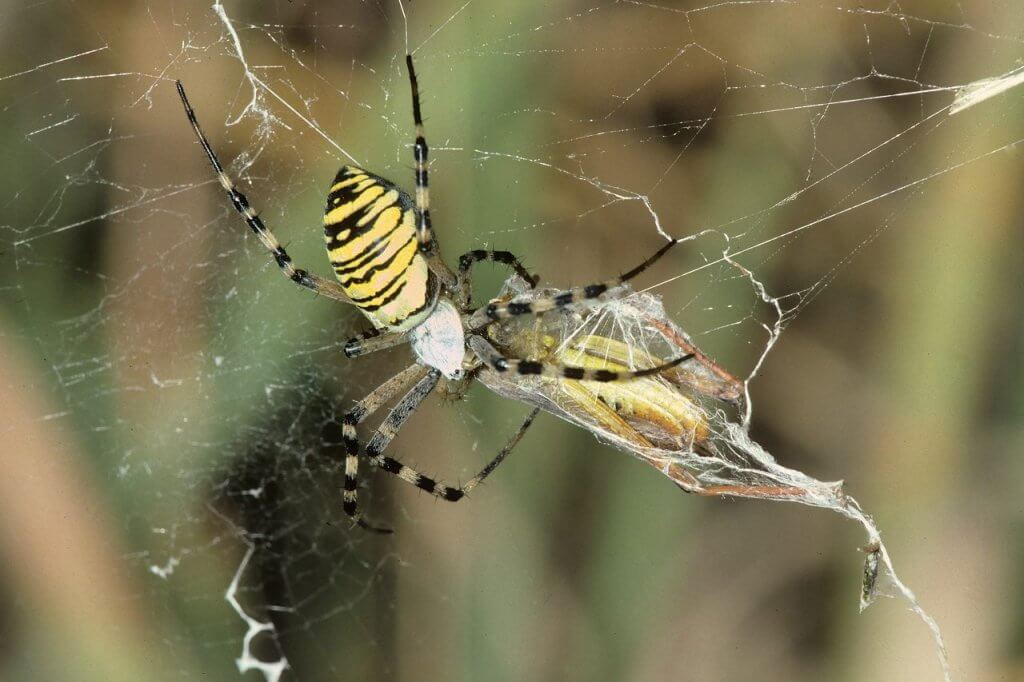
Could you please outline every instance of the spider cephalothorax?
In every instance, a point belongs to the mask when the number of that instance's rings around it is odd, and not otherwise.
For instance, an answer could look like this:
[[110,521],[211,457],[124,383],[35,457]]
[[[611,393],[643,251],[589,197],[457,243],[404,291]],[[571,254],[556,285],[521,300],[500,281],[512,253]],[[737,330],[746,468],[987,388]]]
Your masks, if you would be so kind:
[[686,354],[672,361],[642,370],[617,370],[581,367],[517,357],[511,353],[515,344],[494,344],[502,335],[487,332],[497,322],[507,334],[509,318],[569,308],[603,296],[645,270],[678,242],[669,241],[641,264],[618,277],[600,283],[554,292],[549,296],[493,301],[477,309],[471,303],[471,269],[476,262],[491,261],[508,265],[533,287],[537,281],[509,251],[473,250],[461,256],[455,273],[442,260],[431,226],[427,169],[428,149],[423,130],[417,79],[411,54],[406,56],[415,126],[415,199],[388,180],[353,165],[342,166],[329,190],[324,220],[326,247],[338,281],[333,283],[294,266],[288,254],[226,173],[200,127],[180,81],[176,85],[190,123],[229,198],[287,278],[306,289],[358,307],[371,323],[373,329],[345,343],[344,353],[351,358],[409,342],[418,361],[379,386],[344,415],[342,427],[347,452],[342,508],[363,528],[385,532],[389,530],[369,525],[358,510],[357,497],[359,443],[355,427],[388,401],[406,391],[365,446],[366,461],[444,500],[459,501],[500,463],[527,429],[537,411],[533,411],[504,449],[483,470],[461,487],[450,487],[381,454],[410,415],[441,381],[452,382],[453,391],[461,394],[482,366],[496,372],[602,382],[621,381],[660,373],[692,357]]

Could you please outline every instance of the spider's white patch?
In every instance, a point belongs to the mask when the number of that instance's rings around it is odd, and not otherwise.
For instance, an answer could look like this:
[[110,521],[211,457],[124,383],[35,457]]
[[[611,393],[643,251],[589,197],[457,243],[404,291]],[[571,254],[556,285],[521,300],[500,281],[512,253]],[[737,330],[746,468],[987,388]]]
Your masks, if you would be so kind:
[[465,339],[460,315],[454,305],[445,299],[441,299],[429,317],[411,330],[411,343],[413,351],[425,365],[440,370],[448,379],[459,379],[463,376],[462,365],[465,353]]

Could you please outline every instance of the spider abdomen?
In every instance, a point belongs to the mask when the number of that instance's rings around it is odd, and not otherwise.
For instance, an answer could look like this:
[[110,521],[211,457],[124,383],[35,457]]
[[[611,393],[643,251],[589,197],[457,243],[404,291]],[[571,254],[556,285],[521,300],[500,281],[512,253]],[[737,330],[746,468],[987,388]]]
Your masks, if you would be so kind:
[[329,189],[324,220],[326,247],[337,278],[344,291],[377,329],[400,331],[413,328],[430,314],[434,300],[430,285],[427,263],[418,250],[414,204],[409,196],[387,180],[354,166],[343,166]]

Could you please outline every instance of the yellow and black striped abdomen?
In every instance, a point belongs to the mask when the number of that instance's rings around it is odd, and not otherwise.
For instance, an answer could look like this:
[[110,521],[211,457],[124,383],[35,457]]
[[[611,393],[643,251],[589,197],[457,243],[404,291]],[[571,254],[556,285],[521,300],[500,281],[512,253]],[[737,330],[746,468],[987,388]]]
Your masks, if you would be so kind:
[[418,250],[414,204],[409,196],[387,180],[354,166],[344,166],[338,173],[329,191],[324,221],[326,246],[335,274],[346,293],[378,329],[399,331],[413,328],[430,314],[434,300],[426,262]]

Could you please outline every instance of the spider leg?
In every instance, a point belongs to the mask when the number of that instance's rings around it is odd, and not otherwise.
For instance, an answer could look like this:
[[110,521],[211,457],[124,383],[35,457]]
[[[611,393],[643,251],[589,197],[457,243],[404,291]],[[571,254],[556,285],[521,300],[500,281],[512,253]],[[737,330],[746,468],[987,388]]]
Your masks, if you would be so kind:
[[493,472],[504,460],[511,451],[520,441],[540,411],[540,408],[534,408],[528,415],[512,437],[494,459],[493,459],[475,476],[460,488],[464,495],[470,492]]
[[539,410],[533,410],[504,448],[476,475],[460,487],[453,487],[429,477],[398,461],[382,454],[408,418],[437,385],[441,373],[433,369],[429,374],[423,377],[401,400],[392,410],[368,443],[366,449],[367,456],[371,464],[441,499],[452,502],[459,501],[497,468],[523,436]]
[[603,282],[565,290],[546,297],[530,301],[519,301],[513,300],[506,303],[492,303],[475,311],[470,320],[470,328],[476,330],[486,326],[491,322],[519,315],[539,315],[554,309],[569,306],[580,301],[598,298],[613,289],[629,281],[643,272],[658,260],[681,240],[672,240],[664,245],[639,265],[617,277]]
[[236,189],[235,184],[227,174],[201,129],[181,82],[176,80],[177,89],[189,121],[218,178],[221,185],[227,193],[236,209],[272,256],[284,275],[293,282],[305,288],[339,301],[351,302],[340,285],[311,274],[294,266],[290,257],[270,230],[265,226],[255,210],[250,205],[245,195]]
[[441,259],[432,231],[427,163],[429,150],[425,137],[420,102],[418,82],[411,54],[406,54],[406,63],[410,83],[416,136],[414,146],[415,168],[415,199],[418,222],[417,229],[418,248],[421,254],[426,258],[429,268],[449,291],[456,291],[457,283],[456,277]]
[[345,344],[343,351],[346,357],[353,358],[390,348],[408,341],[408,334],[404,332],[389,332],[382,333],[378,330],[372,329],[348,340]]
[[383,533],[391,533],[391,529],[374,526],[365,521],[358,509],[357,499],[359,442],[357,438],[356,427],[363,421],[412,382],[422,379],[429,372],[425,367],[415,364],[397,374],[366,396],[342,417],[342,435],[346,450],[345,471],[345,482],[343,496],[343,508],[356,524],[367,530]]
[[485,261],[491,261],[511,266],[519,276],[530,284],[531,288],[536,287],[539,280],[539,276],[532,275],[523,265],[515,255],[508,251],[474,250],[464,254],[459,258],[458,281],[459,296],[461,305],[465,307],[470,304],[471,296],[471,285],[470,272],[473,265],[478,262]]
[[666,363],[645,369],[622,372],[603,369],[593,369],[563,365],[558,363],[506,358],[485,339],[481,336],[474,334],[469,337],[468,343],[471,349],[485,364],[498,373],[510,372],[521,375],[539,375],[577,380],[604,382],[619,381],[658,374],[693,358],[695,354],[686,354]]

